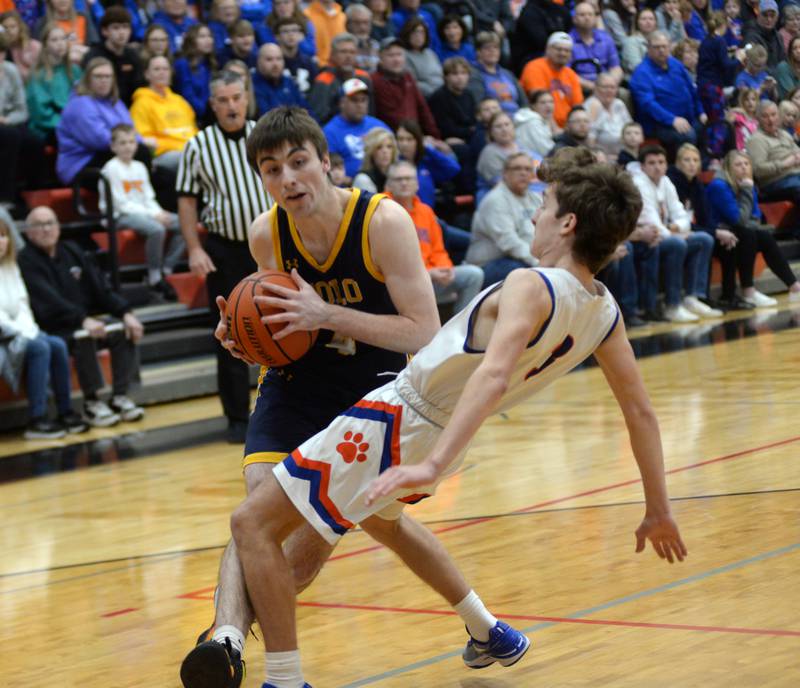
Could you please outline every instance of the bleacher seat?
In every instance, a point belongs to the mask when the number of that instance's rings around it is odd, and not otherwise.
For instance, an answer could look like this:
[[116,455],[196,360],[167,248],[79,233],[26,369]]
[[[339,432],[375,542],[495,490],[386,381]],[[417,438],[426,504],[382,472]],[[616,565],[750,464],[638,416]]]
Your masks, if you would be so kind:
[[175,290],[178,296],[179,301],[191,309],[196,308],[203,308],[208,306],[208,299],[205,278],[199,277],[190,272],[178,273],[167,276],[167,280]]
[[766,221],[778,229],[788,230],[797,224],[797,218],[793,203],[789,201],[776,201],[774,202],[763,202],[759,204],[764,215]]

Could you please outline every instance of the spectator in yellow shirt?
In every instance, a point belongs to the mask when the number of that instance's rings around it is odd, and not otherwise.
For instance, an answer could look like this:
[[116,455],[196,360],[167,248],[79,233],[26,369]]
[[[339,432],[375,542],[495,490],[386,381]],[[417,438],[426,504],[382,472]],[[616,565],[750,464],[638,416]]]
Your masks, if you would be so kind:
[[162,56],[154,55],[146,60],[144,74],[149,86],[138,88],[133,95],[133,101],[130,112],[137,131],[147,145],[154,149],[154,165],[176,173],[182,151],[187,141],[198,132],[194,111],[189,103],[181,96],[171,90],[171,67],[168,59]]

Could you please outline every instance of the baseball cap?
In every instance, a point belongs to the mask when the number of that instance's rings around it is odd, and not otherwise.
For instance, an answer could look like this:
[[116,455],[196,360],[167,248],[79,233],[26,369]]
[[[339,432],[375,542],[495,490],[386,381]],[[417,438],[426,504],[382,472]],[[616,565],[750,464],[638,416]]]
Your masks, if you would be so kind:
[[398,38],[394,36],[388,36],[380,41],[379,47],[380,51],[386,50],[394,46],[398,46],[403,47],[402,44]]
[[368,92],[369,89],[366,83],[360,79],[356,78],[351,78],[344,82],[342,86],[342,96],[351,96],[361,92]]
[[[574,42],[568,33],[562,31],[558,31],[551,34],[548,39],[546,46],[549,47],[555,44],[565,45],[572,47]],[[774,0],[763,0],[766,2],[774,2]]]
[[776,0],[761,0],[759,7],[759,12],[773,11],[778,12],[778,5]]

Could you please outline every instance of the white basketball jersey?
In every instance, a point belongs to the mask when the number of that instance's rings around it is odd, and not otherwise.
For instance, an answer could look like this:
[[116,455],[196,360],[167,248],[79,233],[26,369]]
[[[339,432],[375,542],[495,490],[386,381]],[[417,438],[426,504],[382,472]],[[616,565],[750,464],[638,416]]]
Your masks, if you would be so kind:
[[[619,317],[618,307],[610,293],[600,282],[595,282],[598,295],[591,295],[574,275],[561,268],[531,268],[531,279],[542,279],[547,287],[552,304],[551,313],[518,360],[509,380],[509,385],[494,412],[502,412],[535,393],[583,362],[610,335]],[[466,308],[445,324],[430,343],[416,354],[395,382],[398,393],[429,420],[441,425],[446,424],[469,377],[481,363],[485,352],[471,348],[472,329],[478,310],[485,299],[503,285],[499,283],[489,287],[476,296]]]

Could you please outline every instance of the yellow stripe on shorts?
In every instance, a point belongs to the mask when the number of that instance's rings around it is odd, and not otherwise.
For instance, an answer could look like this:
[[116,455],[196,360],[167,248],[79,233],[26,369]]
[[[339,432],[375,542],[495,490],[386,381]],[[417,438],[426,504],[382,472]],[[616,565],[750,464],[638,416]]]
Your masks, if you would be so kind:
[[244,457],[242,467],[244,468],[249,465],[259,463],[267,463],[276,464],[281,462],[287,456],[289,452],[256,452],[247,455]]

